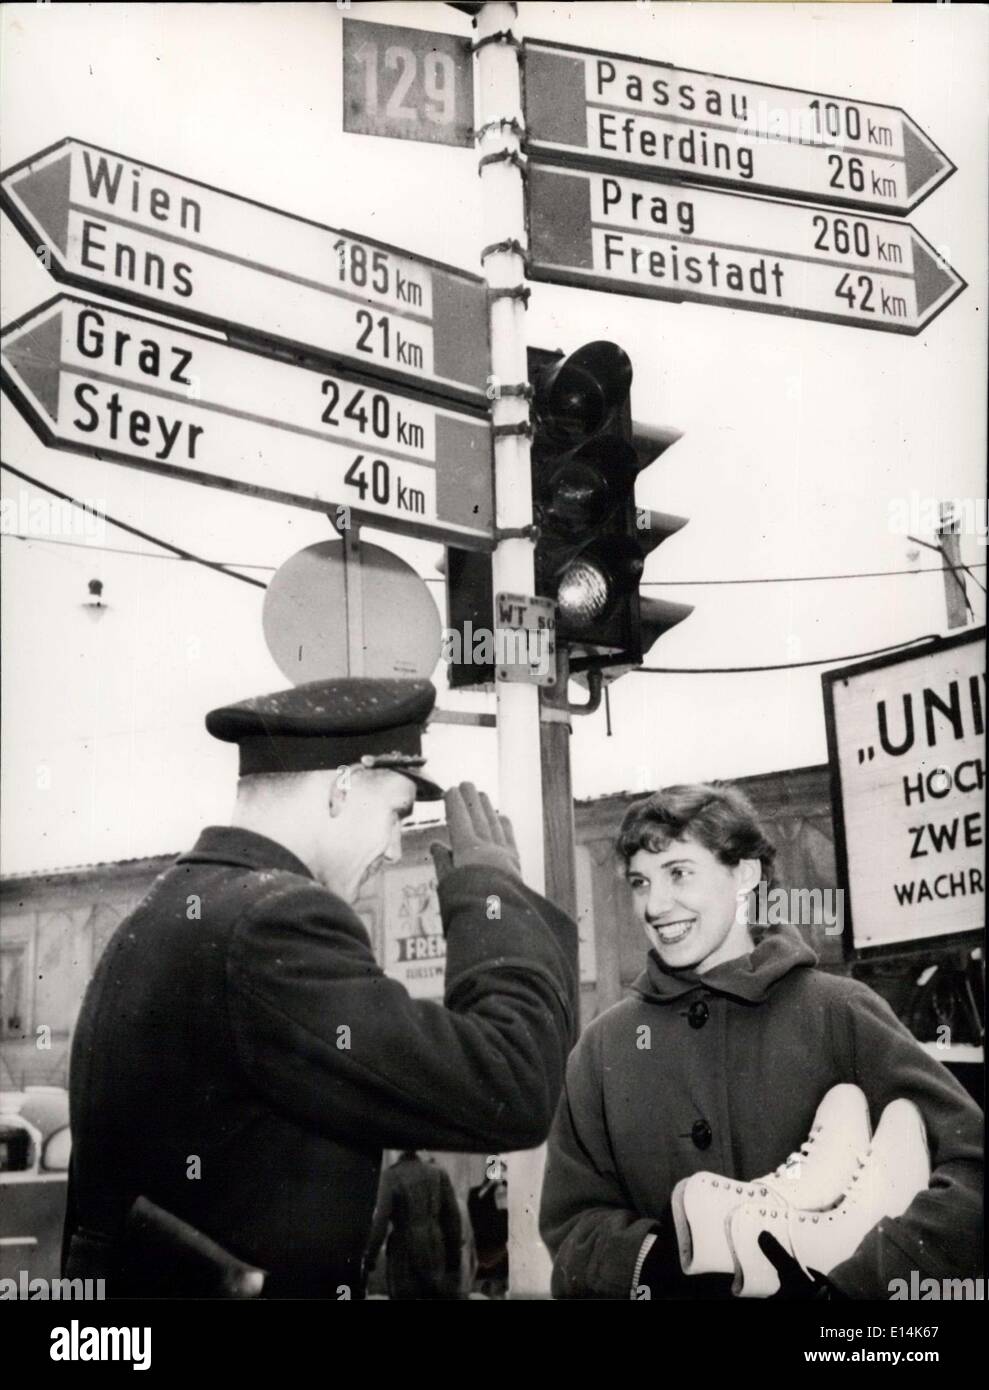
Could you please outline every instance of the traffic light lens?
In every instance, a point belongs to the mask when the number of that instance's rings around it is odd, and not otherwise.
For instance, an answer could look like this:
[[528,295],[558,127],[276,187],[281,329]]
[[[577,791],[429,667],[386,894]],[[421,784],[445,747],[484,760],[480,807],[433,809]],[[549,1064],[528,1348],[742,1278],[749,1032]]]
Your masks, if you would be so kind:
[[611,596],[609,581],[600,567],[586,560],[578,560],[568,566],[560,580],[557,595],[557,603],[561,622],[578,631],[593,625],[608,608]]
[[614,504],[613,489],[607,478],[597,469],[587,464],[573,462],[562,469],[553,480],[552,493],[547,509],[553,521],[570,532],[597,525],[607,517]]

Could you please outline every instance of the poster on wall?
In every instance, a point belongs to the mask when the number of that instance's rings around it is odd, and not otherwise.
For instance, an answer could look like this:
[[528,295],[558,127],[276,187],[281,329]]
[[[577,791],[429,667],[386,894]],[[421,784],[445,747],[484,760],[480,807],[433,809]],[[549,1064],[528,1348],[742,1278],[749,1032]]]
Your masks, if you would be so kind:
[[845,922],[853,949],[880,947],[980,930],[985,920],[985,732],[986,686],[985,627],[913,650],[824,674],[823,682],[833,793],[839,878],[845,893]]
[[431,863],[397,867],[386,871],[383,876],[384,968],[387,975],[403,984],[412,997],[439,1000],[443,999],[446,946],[438,904],[435,869]]

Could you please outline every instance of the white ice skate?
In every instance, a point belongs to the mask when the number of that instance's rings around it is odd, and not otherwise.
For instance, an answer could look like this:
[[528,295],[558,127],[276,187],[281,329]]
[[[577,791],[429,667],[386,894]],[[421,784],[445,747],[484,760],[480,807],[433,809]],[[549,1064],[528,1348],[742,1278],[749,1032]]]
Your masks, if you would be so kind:
[[930,1175],[929,1151],[923,1119],[916,1105],[902,1098],[886,1106],[869,1149],[861,1157],[843,1195],[828,1211],[804,1211],[777,1201],[773,1193],[735,1208],[728,1221],[728,1237],[736,1266],[732,1292],[741,1297],[771,1297],[779,1288],[778,1273],[757,1244],[760,1232],[767,1231],[798,1261],[805,1273],[814,1270],[825,1276],[853,1254],[867,1234],[883,1219],[901,1216],[916,1195],[928,1186]]
[[781,1209],[821,1210],[834,1205],[850,1182],[861,1154],[868,1148],[871,1132],[868,1104],[862,1090],[853,1084],[839,1084],[828,1091],[818,1107],[807,1141],[772,1173],[745,1183],[707,1172],[699,1172],[676,1184],[671,1201],[679,1245],[681,1265],[685,1274],[733,1273],[734,1265],[725,1223],[735,1208],[751,1201]]

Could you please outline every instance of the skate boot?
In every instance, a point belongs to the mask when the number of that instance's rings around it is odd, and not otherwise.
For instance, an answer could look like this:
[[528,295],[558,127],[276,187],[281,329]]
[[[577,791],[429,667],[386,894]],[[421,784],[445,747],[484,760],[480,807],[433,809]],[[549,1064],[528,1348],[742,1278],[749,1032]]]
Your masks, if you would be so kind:
[[860,1158],[844,1193],[829,1210],[803,1211],[775,1200],[774,1192],[736,1208],[728,1220],[728,1236],[736,1266],[732,1292],[739,1297],[771,1297],[780,1286],[776,1270],[758,1246],[758,1235],[767,1230],[807,1273],[812,1269],[825,1276],[853,1254],[868,1233],[883,1219],[899,1217],[929,1182],[930,1166],[926,1133],[922,1116],[913,1102],[900,1098],[886,1106],[869,1149]]
[[868,1104],[862,1091],[853,1084],[839,1084],[828,1091],[819,1106],[807,1141],[772,1173],[745,1183],[702,1171],[676,1184],[671,1201],[684,1274],[733,1273],[734,1265],[725,1224],[734,1208],[751,1201],[783,1209],[791,1207],[816,1211],[832,1206],[850,1182],[860,1156],[868,1146],[871,1134]]

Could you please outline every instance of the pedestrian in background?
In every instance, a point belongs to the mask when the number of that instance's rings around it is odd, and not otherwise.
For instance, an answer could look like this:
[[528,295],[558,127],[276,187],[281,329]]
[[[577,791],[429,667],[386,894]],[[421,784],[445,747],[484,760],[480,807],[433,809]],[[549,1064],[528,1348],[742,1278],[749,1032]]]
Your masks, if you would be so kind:
[[443,1168],[422,1161],[415,1150],[405,1150],[391,1167],[384,1172],[365,1262],[367,1270],[372,1270],[386,1236],[387,1295],[393,1300],[435,1300],[459,1298],[462,1233],[460,1213],[451,1180]]

